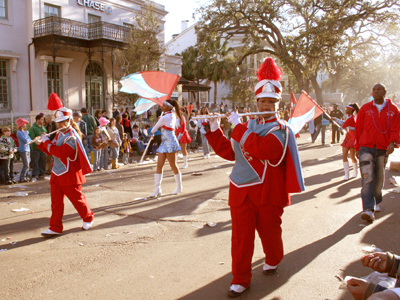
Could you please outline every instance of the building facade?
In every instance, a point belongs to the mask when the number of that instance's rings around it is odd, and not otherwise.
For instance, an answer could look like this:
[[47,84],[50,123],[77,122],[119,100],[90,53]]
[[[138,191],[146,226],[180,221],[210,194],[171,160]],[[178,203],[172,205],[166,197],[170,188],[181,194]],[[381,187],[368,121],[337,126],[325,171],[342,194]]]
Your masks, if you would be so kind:
[[[101,0],[97,1],[83,0],[34,0],[30,1],[16,0],[0,0],[0,119],[9,118],[11,113],[15,118],[21,116],[30,116],[31,120],[40,112],[47,113],[47,100],[50,93],[55,92],[60,95],[68,108],[75,109],[86,107],[92,112],[97,109],[111,110],[114,95],[118,90],[118,83],[115,79],[121,71],[121,67],[116,65],[115,52],[123,48],[133,22],[133,18],[146,2],[139,0]],[[167,13],[164,6],[156,4],[155,11],[161,20],[160,42],[164,42],[164,18]]]

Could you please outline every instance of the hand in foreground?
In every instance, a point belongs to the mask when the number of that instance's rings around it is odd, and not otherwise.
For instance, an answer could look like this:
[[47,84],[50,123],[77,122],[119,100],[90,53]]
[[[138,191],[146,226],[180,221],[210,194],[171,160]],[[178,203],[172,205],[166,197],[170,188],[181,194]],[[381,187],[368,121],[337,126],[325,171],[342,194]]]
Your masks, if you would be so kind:
[[43,133],[41,136],[42,143],[43,142],[45,142],[49,140],[48,136],[47,135]]
[[210,126],[211,132],[215,132],[220,126],[220,118],[210,118]]
[[378,252],[377,253],[373,253],[365,256],[362,258],[362,262],[363,266],[365,266],[369,267],[375,271],[382,273],[386,271],[385,270],[387,266],[387,261],[388,257],[386,253]]
[[386,156],[387,155],[391,155],[389,154],[393,153],[395,147],[395,143],[393,141],[392,144],[391,142],[387,148]]
[[42,140],[40,136],[37,137],[33,140],[35,144],[40,145],[42,142]]
[[234,127],[240,123],[241,123],[240,120],[240,116],[235,112],[233,112],[228,115],[228,122],[230,122],[233,126]]
[[361,279],[357,278],[351,278],[351,279],[347,281],[347,287],[350,292],[355,300],[362,300],[362,298],[369,284],[366,280]]

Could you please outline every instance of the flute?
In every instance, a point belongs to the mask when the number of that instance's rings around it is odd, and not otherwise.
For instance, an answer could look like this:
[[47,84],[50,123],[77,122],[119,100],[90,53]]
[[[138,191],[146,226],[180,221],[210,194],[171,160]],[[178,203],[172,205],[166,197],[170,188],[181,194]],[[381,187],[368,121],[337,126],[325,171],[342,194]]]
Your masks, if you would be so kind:
[[[190,118],[193,120],[204,119],[221,118],[228,117],[224,114],[220,114],[216,115],[201,115]],[[270,114],[272,115],[278,113],[275,111],[267,111],[263,112],[257,112],[243,113],[237,114],[241,117],[246,116],[263,115],[266,114]]]
[[[60,128],[52,132],[45,134],[43,135],[49,136],[62,130],[66,128]],[[26,144],[27,145],[29,145],[33,143],[38,140],[41,136],[38,136],[36,137],[31,141]]]

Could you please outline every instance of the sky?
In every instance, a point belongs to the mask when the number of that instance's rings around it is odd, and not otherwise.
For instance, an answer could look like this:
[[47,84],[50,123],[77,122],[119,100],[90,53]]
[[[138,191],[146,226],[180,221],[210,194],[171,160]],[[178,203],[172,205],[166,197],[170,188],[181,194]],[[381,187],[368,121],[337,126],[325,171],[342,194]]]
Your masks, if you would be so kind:
[[202,0],[154,0],[154,2],[161,4],[165,6],[165,10],[169,12],[165,19],[166,20],[165,27],[165,42],[167,42],[171,39],[173,34],[180,33],[181,31],[181,20],[189,20],[188,28],[195,22],[192,16],[196,8],[198,8],[202,4],[204,4],[208,1]]

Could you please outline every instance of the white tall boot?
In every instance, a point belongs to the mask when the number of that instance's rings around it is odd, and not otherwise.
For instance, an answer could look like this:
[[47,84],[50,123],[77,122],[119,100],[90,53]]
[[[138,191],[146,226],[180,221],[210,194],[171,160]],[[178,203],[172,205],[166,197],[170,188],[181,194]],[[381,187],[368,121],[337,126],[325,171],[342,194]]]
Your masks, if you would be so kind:
[[358,174],[358,165],[357,160],[354,164],[353,162],[353,172],[351,176],[353,178],[357,178]]
[[181,169],[184,169],[188,167],[188,156],[186,155],[187,156],[183,156],[183,161],[184,163]]
[[182,184],[182,175],[183,174],[179,173],[175,175],[174,176],[176,183],[176,189],[171,193],[175,195],[181,192],[182,192],[183,189]]
[[149,197],[154,197],[161,196],[162,194],[161,185],[163,174],[161,174],[155,173],[155,189],[154,193]]
[[349,178],[349,162],[347,161],[348,162],[343,162],[344,172],[345,170],[345,175],[344,180],[348,180]]

